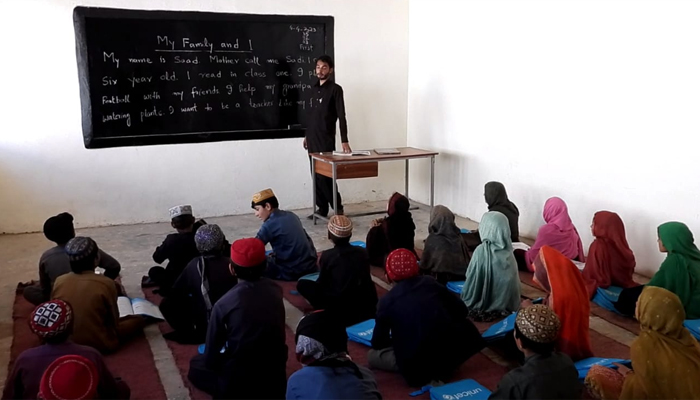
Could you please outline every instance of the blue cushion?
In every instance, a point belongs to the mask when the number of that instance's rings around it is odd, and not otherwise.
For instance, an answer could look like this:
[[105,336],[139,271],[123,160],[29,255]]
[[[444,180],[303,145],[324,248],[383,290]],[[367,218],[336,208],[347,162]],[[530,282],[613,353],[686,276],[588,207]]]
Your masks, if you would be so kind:
[[622,315],[613,305],[618,301],[620,294],[623,289],[621,287],[611,286],[609,288],[605,289],[598,287],[595,295],[592,300],[594,303],[605,309]]
[[454,400],[465,399],[486,400],[490,396],[491,392],[486,388],[470,378],[430,389],[430,400]]
[[364,248],[366,248],[366,243],[363,241],[354,241],[349,243],[353,246]]
[[346,328],[347,335],[349,340],[371,347],[371,342],[375,325],[375,319],[371,319],[360,323]]
[[619,363],[627,366],[631,366],[631,361],[622,359],[608,358],[593,357],[581,360],[575,363],[576,368],[577,368],[580,380],[583,380],[586,376],[590,368],[594,365],[599,365],[611,368],[615,368],[614,363]]
[[513,313],[501,321],[496,323],[486,330],[481,336],[487,341],[494,341],[500,339],[504,337],[508,334],[513,332],[515,328],[515,321],[517,313]]
[[458,294],[461,294],[465,281],[453,281],[447,283],[446,287],[451,291]]
[[684,325],[696,339],[700,340],[700,319],[697,319],[693,320],[685,320]]
[[318,273],[313,273],[300,277],[299,280],[306,280],[317,281],[318,277],[319,277],[319,273],[317,272]]
[[[198,353],[200,354],[204,354],[206,346],[206,344],[200,344],[198,347]],[[225,346],[221,349],[220,353],[224,353],[226,349],[226,346]]]
[[265,256],[268,256],[273,253],[273,250],[266,250],[265,254],[267,255]]

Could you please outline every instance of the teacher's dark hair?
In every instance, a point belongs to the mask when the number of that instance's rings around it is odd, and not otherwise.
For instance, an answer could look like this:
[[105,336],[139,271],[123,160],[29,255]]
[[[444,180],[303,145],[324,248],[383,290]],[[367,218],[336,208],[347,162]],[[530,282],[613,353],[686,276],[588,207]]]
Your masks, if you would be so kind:
[[316,62],[318,63],[319,61],[325,63],[330,67],[328,68],[334,68],[334,62],[332,58],[330,56],[326,55],[323,55],[319,57]]

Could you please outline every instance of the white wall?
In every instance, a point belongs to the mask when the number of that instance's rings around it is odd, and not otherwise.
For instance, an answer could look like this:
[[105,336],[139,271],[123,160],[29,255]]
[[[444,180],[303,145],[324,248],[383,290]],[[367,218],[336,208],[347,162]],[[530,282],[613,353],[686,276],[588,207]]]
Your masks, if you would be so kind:
[[[344,87],[351,144],[356,149],[405,145],[407,114],[408,3],[401,0],[294,0],[167,0],[92,0],[81,2],[69,0],[0,0],[0,36],[3,40],[0,74],[3,79],[0,100],[0,232],[22,232],[39,230],[47,216],[66,210],[75,214],[77,227],[167,220],[167,208],[182,203],[191,203],[197,216],[217,216],[250,212],[251,193],[266,187],[273,187],[285,208],[311,207],[311,182],[307,160],[300,139],[230,142],[88,150],[83,147],[72,15],[73,6],[82,5],[126,8],[188,10],[249,13],[331,15],[335,17],[336,80]],[[340,182],[340,189],[348,202],[384,199],[403,184],[401,165],[381,166],[379,178]],[[188,183],[192,190],[178,190]]]
[[[670,220],[681,220],[700,236],[700,160],[698,152],[700,125],[700,1],[647,1],[477,1],[411,0],[409,11],[409,145],[439,149],[436,201],[454,208],[457,213],[479,220],[486,207],[483,201],[483,184],[491,179],[503,182],[521,211],[521,234],[533,237],[542,223],[541,208],[547,197],[557,195],[567,201],[572,218],[588,247],[592,239],[589,228],[594,211],[606,209],[618,212],[626,224],[629,242],[637,257],[638,272],[648,274],[657,270],[662,258],[655,244],[657,224]],[[413,194],[424,193],[429,177],[422,169],[412,172]]]

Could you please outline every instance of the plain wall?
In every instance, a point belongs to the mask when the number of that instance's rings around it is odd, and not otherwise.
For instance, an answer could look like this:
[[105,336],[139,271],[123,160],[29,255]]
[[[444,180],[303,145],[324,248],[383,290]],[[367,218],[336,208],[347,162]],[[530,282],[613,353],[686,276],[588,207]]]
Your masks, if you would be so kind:
[[[407,116],[408,3],[402,0],[294,0],[250,0],[170,1],[120,0],[79,2],[68,0],[19,0],[0,2],[0,36],[3,40],[0,74],[3,78],[0,109],[0,234],[40,230],[47,217],[63,211],[73,212],[78,227],[160,221],[168,220],[168,208],[182,203],[191,203],[197,216],[229,215],[249,212],[253,192],[269,187],[274,189],[285,209],[311,207],[311,183],[308,161],[300,139],[226,142],[86,150],[83,145],[80,105],[72,14],[76,5],[142,9],[157,9],[276,14],[330,15],[335,17],[335,46],[336,80],[344,88],[351,146],[357,149],[405,145]],[[403,186],[403,170],[400,165],[381,165],[379,178],[339,182],[341,191],[347,203],[383,199]]]
[[[589,226],[596,210],[615,210],[626,224],[627,236],[638,262],[637,272],[648,275],[657,270],[663,258],[656,245],[656,227],[667,220],[681,220],[700,235],[700,187],[697,139],[700,128],[700,23],[700,1],[648,1],[480,1],[410,0],[409,19],[409,146],[438,149],[436,202],[450,206],[455,212],[478,221],[487,209],[483,199],[483,185],[490,180],[502,181],[521,211],[520,234],[534,238],[542,222],[542,206],[547,198],[557,195],[565,200],[587,249],[592,239]],[[428,168],[416,168],[411,175],[414,197],[427,202]]]

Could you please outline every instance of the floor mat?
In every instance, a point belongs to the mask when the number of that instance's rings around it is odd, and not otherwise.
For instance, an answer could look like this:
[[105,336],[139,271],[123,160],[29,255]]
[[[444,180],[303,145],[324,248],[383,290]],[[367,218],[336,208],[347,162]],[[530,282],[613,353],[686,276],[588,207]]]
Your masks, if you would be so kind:
[[[131,399],[162,399],[167,397],[161,382],[149,344],[145,336],[141,334],[126,344],[116,353],[104,357],[105,363],[115,377],[119,377],[127,383],[131,389]],[[10,362],[8,371],[11,373],[14,361],[24,350],[40,345],[38,337],[31,332],[28,322],[29,316],[35,307],[20,294],[16,295],[13,310],[13,340],[10,352]]]

